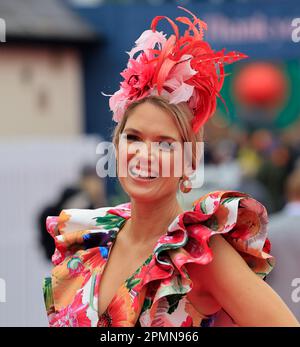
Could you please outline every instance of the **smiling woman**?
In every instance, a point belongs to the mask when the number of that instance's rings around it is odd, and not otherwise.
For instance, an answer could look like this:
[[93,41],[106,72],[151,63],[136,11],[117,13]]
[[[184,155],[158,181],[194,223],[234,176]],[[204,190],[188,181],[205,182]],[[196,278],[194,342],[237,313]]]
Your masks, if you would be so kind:
[[[270,243],[267,237],[267,212],[263,205],[245,193],[233,191],[214,191],[194,201],[192,210],[184,211],[175,197],[179,188],[185,193],[191,189],[189,176],[198,165],[197,143],[202,140],[203,126],[215,110],[216,100],[222,85],[224,63],[235,61],[243,56],[239,53],[231,52],[225,55],[223,51],[215,53],[203,39],[203,31],[207,26],[191,13],[192,19],[181,17],[176,19],[189,26],[182,39],[175,23],[166,17],[176,33],[167,40],[163,34],[154,30],[161,17],[154,18],[151,30],[144,32],[131,52],[128,67],[122,74],[125,79],[120,88],[110,99],[111,108],[118,123],[113,134],[113,142],[115,146],[119,182],[131,201],[112,207],[103,207],[95,210],[77,209],[63,209],[58,217],[48,217],[46,222],[47,230],[55,239],[56,249],[52,259],[54,266],[51,277],[45,279],[44,286],[45,301],[50,326],[147,327],[238,326],[299,326],[298,322],[281,299],[263,280],[274,266],[274,260],[270,254]],[[185,143],[192,143],[189,165],[185,165],[183,158],[177,156]],[[168,165],[169,175],[164,175],[164,164]],[[132,56],[141,51],[136,61]],[[179,167],[180,175],[175,175]]]
[[[117,151],[118,173],[128,167],[128,174],[123,177],[119,175],[119,180],[124,190],[131,197],[139,196],[139,199],[146,199],[153,204],[167,197],[169,200],[172,195],[173,202],[178,188],[179,179],[183,174],[183,162],[181,153],[183,142],[196,144],[197,136],[183,136],[186,134],[191,134],[191,125],[187,121],[187,114],[179,110],[175,113],[171,111],[176,107],[171,108],[166,100],[160,97],[152,96],[144,99],[138,103],[132,105],[116,129],[114,134],[113,141],[116,146]],[[126,135],[128,145],[135,150],[130,151],[130,148],[121,144],[119,139],[120,133]],[[190,166],[195,165],[196,161],[196,155],[194,155],[194,159]],[[151,175],[155,176],[155,179],[148,179]],[[179,205],[174,209],[180,210]],[[175,117],[171,116],[171,112],[175,114]],[[170,145],[174,146],[171,151]],[[160,139],[165,140],[160,143]]]

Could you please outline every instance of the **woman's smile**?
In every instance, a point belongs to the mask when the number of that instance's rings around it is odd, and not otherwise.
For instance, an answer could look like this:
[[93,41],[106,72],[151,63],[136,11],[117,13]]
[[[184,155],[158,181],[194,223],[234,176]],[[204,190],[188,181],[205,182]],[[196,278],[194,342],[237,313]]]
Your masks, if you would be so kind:
[[152,176],[151,177],[151,172],[143,171],[138,169],[134,167],[128,169],[129,176],[135,181],[138,182],[149,183],[155,181],[160,177],[156,175]]

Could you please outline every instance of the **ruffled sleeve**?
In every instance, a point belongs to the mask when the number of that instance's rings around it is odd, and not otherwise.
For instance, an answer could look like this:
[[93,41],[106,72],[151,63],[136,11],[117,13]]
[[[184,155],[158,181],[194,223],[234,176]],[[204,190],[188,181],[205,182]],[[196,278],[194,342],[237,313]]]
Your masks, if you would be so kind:
[[[263,278],[272,270],[275,260],[270,254],[271,245],[267,237],[267,227],[268,219],[265,207],[247,194],[235,191],[216,191],[205,195],[194,201],[192,210],[187,211],[179,215],[169,227],[168,232],[158,242],[155,253],[157,268],[165,271],[165,275],[153,298],[152,305],[148,305],[148,309],[143,312],[141,319],[144,325],[151,326],[157,319],[158,310],[160,317],[160,324],[167,321],[169,325],[175,324],[173,318],[179,315],[178,309],[182,309],[181,316],[185,322],[197,321],[197,325],[201,320],[189,308],[185,295],[192,289],[193,285],[185,265],[191,263],[205,265],[211,262],[213,258],[213,252],[209,245],[210,238],[217,234],[221,234],[238,252],[254,273]],[[226,312],[215,313],[214,318],[210,317],[210,326],[214,320],[221,319],[225,321]],[[168,303],[170,297],[177,298],[177,308],[170,310]],[[236,325],[227,317],[230,326]],[[179,301],[186,303],[179,306]],[[181,324],[176,321],[177,327]],[[154,273],[152,280],[156,278]]]
[[275,262],[274,258],[270,254],[271,244],[267,236],[267,230],[268,218],[266,209],[262,204],[247,194],[234,191],[216,191],[208,194],[193,202],[193,210],[185,212],[181,217],[181,223],[188,234],[188,241],[183,248],[183,253],[173,259],[177,267],[181,268],[184,263],[194,262],[201,264],[206,264],[213,260],[213,254],[209,244],[209,239],[217,234],[222,234],[227,241],[236,249],[246,262],[251,269],[259,276],[263,278],[272,270]]
[[[74,315],[77,315],[78,308],[87,303],[83,300],[87,301],[90,307],[94,307],[95,299],[94,295],[81,295],[86,291],[90,290],[91,286],[96,277],[96,272],[103,266],[105,258],[107,254],[108,248],[120,226],[124,221],[125,212],[121,215],[116,208],[109,207],[104,207],[96,209],[63,209],[58,216],[48,216],[46,220],[46,227],[47,231],[53,238],[55,242],[55,251],[52,257],[53,268],[50,277],[43,278],[42,288],[44,297],[44,301],[50,326],[54,326],[59,323],[63,326],[70,323],[61,320],[65,314],[64,320],[68,316],[67,309],[69,313],[75,308]],[[94,309],[86,310],[89,317],[80,317],[81,323],[87,325],[96,321],[97,317]],[[73,306],[74,301],[78,307]]]
[[96,246],[104,246],[109,242],[115,231],[118,230],[119,223],[123,222],[124,218],[116,214],[109,212],[114,212],[111,207],[104,207],[96,209],[65,209],[60,212],[59,216],[48,216],[46,220],[46,228],[48,232],[54,239],[56,248],[52,258],[52,263],[56,265],[60,264],[65,258],[74,254],[81,249],[87,249]]

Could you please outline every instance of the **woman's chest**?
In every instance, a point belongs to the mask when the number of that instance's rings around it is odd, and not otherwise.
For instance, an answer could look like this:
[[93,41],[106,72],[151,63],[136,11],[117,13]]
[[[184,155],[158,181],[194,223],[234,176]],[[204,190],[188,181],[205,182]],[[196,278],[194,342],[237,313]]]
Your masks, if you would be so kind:
[[115,304],[117,302],[121,302],[120,298],[125,296],[131,289],[126,287],[130,281],[134,276],[144,265],[147,259],[146,253],[143,255],[137,255],[137,253],[128,251],[127,253],[118,249],[117,245],[113,247],[100,275],[98,289],[98,313],[100,317],[108,309],[111,304]]

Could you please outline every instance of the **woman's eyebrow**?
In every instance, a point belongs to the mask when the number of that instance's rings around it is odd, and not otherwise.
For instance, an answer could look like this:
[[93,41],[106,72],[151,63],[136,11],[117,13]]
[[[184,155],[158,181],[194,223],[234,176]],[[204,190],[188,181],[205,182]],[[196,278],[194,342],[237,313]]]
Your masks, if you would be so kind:
[[[167,135],[159,135],[157,136],[156,137],[156,138],[163,139],[170,139],[175,141],[179,141],[179,140]],[[138,130],[133,128],[128,128],[124,129],[124,132],[132,132],[140,135],[142,133]]]

